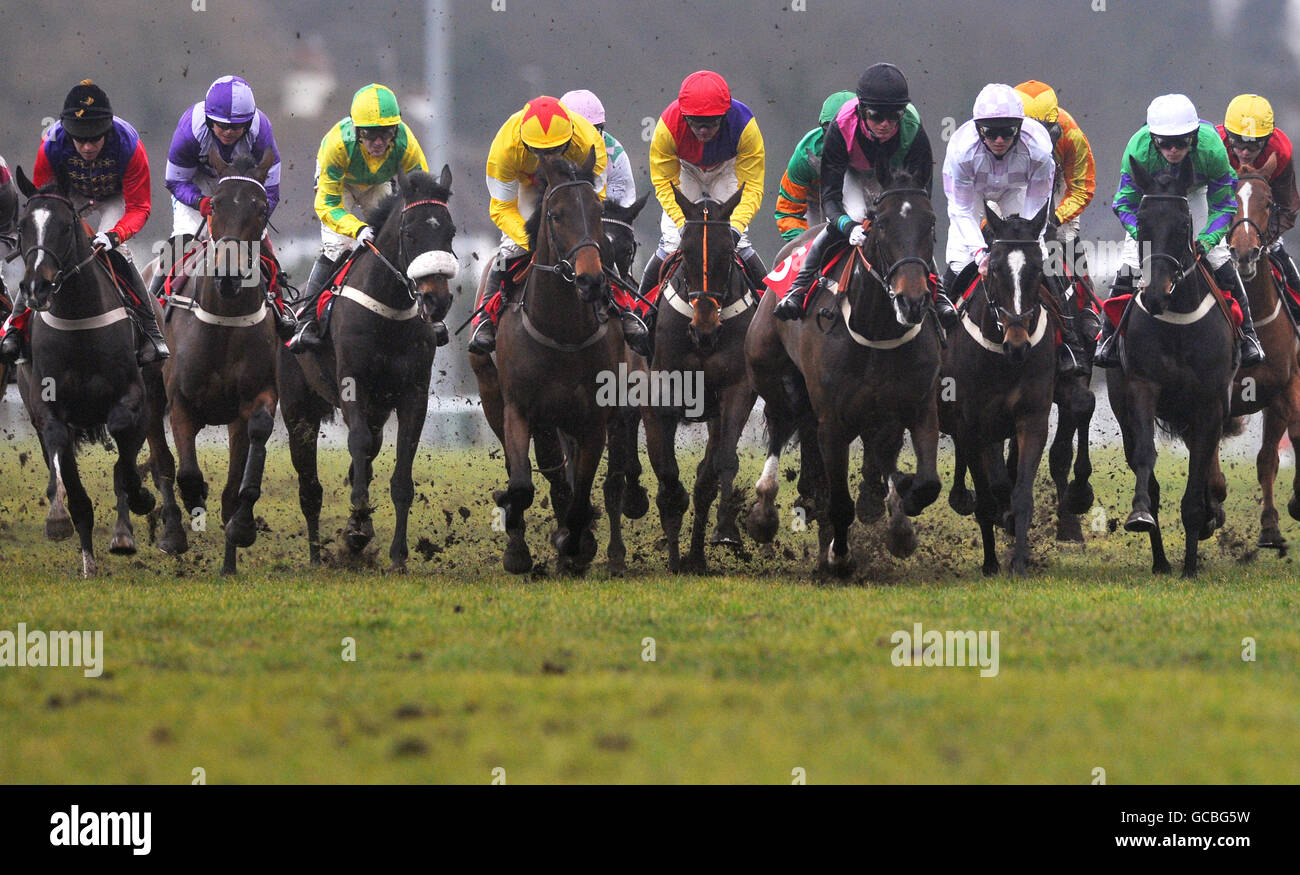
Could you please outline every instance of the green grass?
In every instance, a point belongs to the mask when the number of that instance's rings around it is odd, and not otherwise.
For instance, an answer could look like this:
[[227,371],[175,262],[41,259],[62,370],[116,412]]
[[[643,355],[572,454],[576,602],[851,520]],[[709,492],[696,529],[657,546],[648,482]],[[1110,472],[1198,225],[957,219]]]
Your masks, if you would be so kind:
[[[868,532],[857,545],[863,573],[848,585],[810,578],[815,534],[783,532],[775,559],[711,554],[723,575],[673,578],[664,572],[656,512],[628,525],[631,574],[613,580],[597,565],[585,579],[511,578],[499,570],[504,535],[491,530],[490,490],[501,480],[502,463],[483,452],[420,453],[411,540],[428,539],[405,577],[366,568],[309,570],[288,453],[273,449],[260,513],[268,530],[241,557],[241,575],[222,579],[220,529],[195,534],[186,557],[164,558],[146,543],[133,559],[106,556],[109,489],[103,450],[85,452],[99,519],[100,579],[82,582],[75,546],[43,541],[40,453],[25,445],[0,457],[0,629],[103,629],[106,675],[87,679],[76,668],[0,668],[0,782],[188,782],[198,766],[211,782],[488,782],[499,766],[511,782],[789,782],[796,767],[812,782],[1088,782],[1100,766],[1111,783],[1300,781],[1300,632],[1295,627],[1299,593],[1289,559],[1251,551],[1258,525],[1252,464],[1230,466],[1229,526],[1202,547],[1206,568],[1196,581],[1151,577],[1146,540],[1100,526],[1082,547],[1056,547],[1050,513],[1037,514],[1034,577],[983,579],[976,528],[939,502],[918,519],[922,549],[908,561],[887,556]],[[1000,675],[982,679],[976,669],[893,667],[890,635],[919,621],[927,629],[999,630]],[[1131,478],[1113,454],[1100,454],[1095,484],[1110,517],[1127,504]],[[341,452],[325,454],[325,532],[341,528],[347,504]],[[391,526],[385,453],[376,477],[378,564],[385,564]],[[536,558],[550,560],[544,512],[534,507],[530,537]],[[225,455],[207,451],[203,458],[216,498]],[[752,485],[762,460],[743,457],[740,483]],[[1178,460],[1167,454],[1160,467],[1173,496]],[[1181,534],[1165,519],[1172,559],[1181,557]],[[1257,662],[1240,658],[1246,636],[1258,642]],[[356,662],[340,658],[345,636],[356,641]],[[642,661],[645,637],[655,638],[656,661]],[[783,482],[781,500],[787,516],[793,486]],[[1284,535],[1300,534],[1284,513]]]

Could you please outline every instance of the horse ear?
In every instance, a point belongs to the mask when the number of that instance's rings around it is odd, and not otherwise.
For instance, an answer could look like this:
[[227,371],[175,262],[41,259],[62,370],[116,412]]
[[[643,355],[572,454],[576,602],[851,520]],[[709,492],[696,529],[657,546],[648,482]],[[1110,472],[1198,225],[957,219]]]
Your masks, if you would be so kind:
[[69,197],[72,191],[71,177],[65,165],[60,165],[57,170],[55,176],[57,190],[65,197]]
[[37,188],[28,178],[20,164],[15,169],[15,179],[19,189],[24,196],[29,198],[36,193]]
[[1152,180],[1151,176],[1141,164],[1133,158],[1130,158],[1128,165],[1128,172],[1139,192],[1144,192],[1150,188],[1152,184]]
[[450,192],[452,185],[452,174],[448,164],[444,164],[437,182],[440,187]]
[[695,203],[687,198],[675,184],[670,183],[673,193],[675,201],[684,214],[690,215],[695,212]]
[[635,200],[629,207],[628,221],[633,223],[648,201],[651,191],[648,190],[643,193],[641,197]]
[[208,157],[210,166],[217,172],[218,176],[224,175],[228,169],[229,165],[220,155],[215,143],[209,150]]
[[589,176],[593,173],[596,162],[596,157],[595,146],[590,148],[586,157],[579,168],[582,175]]
[[1194,181],[1194,169],[1189,156],[1180,162],[1178,169],[1178,181],[1183,192],[1187,192],[1192,186]]
[[261,160],[252,172],[252,176],[260,182],[265,182],[267,176],[275,160],[275,156],[271,148],[266,148]]
[[1277,167],[1277,154],[1275,153],[1256,171],[1267,178],[1271,179]]
[[986,242],[991,243],[1004,235],[1005,223],[997,212],[996,205],[986,200],[985,207],[986,220],[982,228]]
[[409,190],[409,178],[400,163],[397,168],[396,178],[398,186],[398,190],[405,196]]
[[722,204],[720,211],[723,219],[729,218],[731,214],[741,201],[746,184],[742,182],[735,193]]
[[1033,238],[1038,238],[1042,233],[1045,227],[1051,206],[1051,199],[1049,198],[1033,219],[1031,225]]
[[876,169],[876,177],[882,191],[888,190],[891,186],[891,182],[892,172],[887,161],[882,161]]

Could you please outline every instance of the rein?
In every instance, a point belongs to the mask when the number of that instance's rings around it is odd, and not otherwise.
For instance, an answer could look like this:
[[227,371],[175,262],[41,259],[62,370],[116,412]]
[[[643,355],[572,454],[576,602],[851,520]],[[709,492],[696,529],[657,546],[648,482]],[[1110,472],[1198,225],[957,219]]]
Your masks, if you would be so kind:
[[[554,266],[538,264],[535,257],[531,264],[532,269],[555,274],[568,284],[576,283],[577,273],[571,260],[575,254],[585,248],[592,247],[600,250],[600,244],[592,237],[585,214],[583,214],[583,236]],[[586,180],[569,180],[547,188],[546,192],[539,207],[543,212],[547,224],[548,234],[548,242],[554,238],[554,219],[547,206],[550,199],[555,192],[567,187],[586,185],[594,189],[594,185]]]

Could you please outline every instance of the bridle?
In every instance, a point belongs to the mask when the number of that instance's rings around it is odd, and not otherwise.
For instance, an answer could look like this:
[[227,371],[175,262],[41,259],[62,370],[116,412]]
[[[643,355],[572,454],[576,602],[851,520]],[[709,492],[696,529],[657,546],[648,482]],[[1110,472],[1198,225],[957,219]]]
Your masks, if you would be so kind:
[[[577,274],[571,259],[583,249],[590,247],[600,251],[600,245],[592,235],[585,212],[583,212],[582,238],[554,265],[543,265],[533,261],[530,269],[557,274],[564,283],[576,284]],[[554,216],[547,206],[554,193],[565,188],[582,185],[590,187],[595,192],[594,186],[590,181],[578,179],[562,182],[548,187],[540,205],[547,227],[547,237],[548,245],[553,247],[555,236]]]
[[1181,259],[1169,253],[1154,253],[1142,259],[1139,263],[1144,272],[1148,262],[1165,261],[1172,264],[1173,275],[1171,281],[1171,288],[1176,286],[1186,278],[1194,268],[1196,262],[1195,255],[1195,250],[1192,244],[1193,234],[1190,205],[1186,196],[1169,194],[1144,194],[1139,205],[1149,199],[1154,200],[1175,201],[1181,203],[1188,215],[1188,251],[1193,254],[1192,264],[1184,266]]
[[[635,227],[630,223],[622,220],[602,216],[602,225],[607,224],[618,226],[626,229],[630,232],[631,248],[631,255],[629,261],[629,265],[633,264],[639,247],[639,242],[636,237]],[[611,245],[615,242],[607,231],[604,235]]]
[[[406,291],[411,301],[415,301],[419,297],[415,282],[406,272],[412,260],[407,256],[405,236],[399,227],[398,260],[403,264],[403,268],[398,267],[388,260],[372,241],[367,241],[365,245],[398,280]],[[401,222],[405,224],[405,214],[415,207],[428,205],[439,206],[449,210],[448,205],[445,201],[433,198],[426,198],[408,203],[403,206],[401,212]]]
[[[1028,325],[1043,306],[1042,299],[1035,287],[1033,291],[1034,305],[1026,311],[1012,314],[995,302],[989,288],[990,284],[987,279],[979,284],[983,290],[986,303],[986,310],[992,315],[996,329],[1004,340],[1008,327],[1017,326],[1028,329]],[[992,241],[990,248],[1001,245],[1010,246],[1029,246],[1036,247],[1040,245],[1038,239],[1026,239],[1004,238]]]
[[736,261],[734,249],[728,263],[728,271],[724,284],[723,296],[718,296],[709,289],[709,245],[708,232],[710,227],[725,227],[729,236],[731,227],[729,220],[709,219],[710,207],[706,204],[702,206],[703,217],[699,219],[686,219],[683,224],[702,227],[702,288],[697,290],[687,289],[687,300],[694,306],[699,300],[710,300],[719,311],[730,294]]
[[[237,181],[251,183],[261,192],[263,200],[260,211],[261,226],[254,240],[259,241],[265,234],[269,221],[269,203],[267,191],[262,181],[252,177],[234,174],[220,177],[215,185],[219,188],[221,184],[230,181]],[[210,252],[214,247],[219,247],[229,243],[253,242],[226,235],[215,239],[211,237],[211,215],[206,222],[209,233],[208,247]]]
[[[88,257],[70,269],[64,269],[64,263],[72,258],[76,242],[74,237],[70,244],[68,252],[61,256],[49,247],[37,244],[22,251],[23,264],[30,267],[29,259],[32,253],[41,252],[47,253],[57,266],[58,270],[52,283],[52,294],[58,292],[65,283],[94,261],[99,253],[99,249],[93,249]],[[74,218],[79,217],[81,212],[92,205],[88,204],[79,210],[68,197],[52,192],[37,193],[28,197],[28,203],[39,198],[55,200],[65,204],[72,211]]]
[[[1258,259],[1260,252],[1269,247],[1276,239],[1278,235],[1269,233],[1250,218],[1243,215],[1233,221],[1227,230],[1226,239],[1230,240],[1236,228],[1242,225],[1252,228],[1256,231],[1260,242],[1259,247],[1251,253],[1248,261],[1241,263],[1253,266]],[[1273,229],[1278,215],[1281,209],[1272,196],[1270,180],[1261,174],[1243,174],[1238,177],[1239,182],[1251,180],[1259,181],[1264,183],[1264,189],[1270,196],[1267,204],[1268,216],[1266,222],[1268,229]]]
[[[917,188],[886,189],[876,195],[868,215],[868,227],[869,237],[859,251],[870,249],[874,255],[883,255],[882,247],[883,237],[876,233],[878,227],[873,221],[877,208],[887,197],[919,195],[929,200],[929,195],[925,190]],[[884,289],[892,302],[896,300],[899,294],[890,287],[890,280],[899,269],[908,264],[918,264],[925,270],[927,277],[930,272],[930,262],[918,256],[905,256],[890,263],[883,273],[877,271],[869,259],[864,257],[860,260],[867,271]]]

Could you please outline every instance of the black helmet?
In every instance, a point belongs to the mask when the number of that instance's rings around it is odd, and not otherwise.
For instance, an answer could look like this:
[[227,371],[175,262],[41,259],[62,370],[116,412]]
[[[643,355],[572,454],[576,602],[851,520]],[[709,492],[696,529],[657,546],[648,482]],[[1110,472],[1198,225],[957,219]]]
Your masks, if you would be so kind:
[[90,79],[85,79],[71,89],[66,97],[60,119],[63,127],[74,137],[85,139],[93,139],[105,134],[112,128],[113,112],[107,94]]
[[862,105],[872,108],[902,110],[910,103],[907,80],[899,68],[889,63],[878,63],[868,68],[862,75],[857,86],[857,97]]

